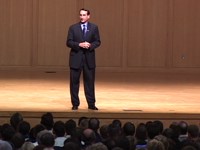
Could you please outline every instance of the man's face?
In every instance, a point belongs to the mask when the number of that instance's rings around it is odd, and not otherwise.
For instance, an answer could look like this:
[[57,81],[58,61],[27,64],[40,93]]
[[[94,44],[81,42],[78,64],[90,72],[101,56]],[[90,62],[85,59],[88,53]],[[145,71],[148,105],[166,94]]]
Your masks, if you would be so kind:
[[87,11],[81,10],[80,13],[80,22],[83,23],[87,22],[89,20],[90,16],[91,15],[87,15]]

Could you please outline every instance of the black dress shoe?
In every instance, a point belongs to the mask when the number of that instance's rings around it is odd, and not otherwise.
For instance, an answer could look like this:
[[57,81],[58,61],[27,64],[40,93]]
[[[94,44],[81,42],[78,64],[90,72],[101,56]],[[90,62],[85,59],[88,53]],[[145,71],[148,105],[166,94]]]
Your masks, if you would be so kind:
[[78,110],[78,106],[74,106],[73,105],[72,110]]
[[89,106],[88,109],[94,110],[98,110],[99,109],[95,106]]

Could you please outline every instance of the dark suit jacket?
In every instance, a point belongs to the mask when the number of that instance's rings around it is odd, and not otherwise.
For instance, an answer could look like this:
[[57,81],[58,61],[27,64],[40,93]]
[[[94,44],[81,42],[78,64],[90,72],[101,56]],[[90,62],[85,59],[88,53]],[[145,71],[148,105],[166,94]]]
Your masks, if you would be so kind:
[[[101,43],[99,33],[98,26],[94,24],[88,22],[86,38],[84,39],[80,23],[75,24],[71,26],[70,27],[68,33],[66,44],[67,46],[71,48],[70,54],[69,63],[70,68],[78,69],[81,67],[82,59],[82,55],[85,54],[87,64],[89,68],[94,68],[96,67],[95,58],[95,48],[99,47]],[[91,47],[88,49],[84,49],[80,47],[79,48],[79,43],[85,41],[91,43]]]

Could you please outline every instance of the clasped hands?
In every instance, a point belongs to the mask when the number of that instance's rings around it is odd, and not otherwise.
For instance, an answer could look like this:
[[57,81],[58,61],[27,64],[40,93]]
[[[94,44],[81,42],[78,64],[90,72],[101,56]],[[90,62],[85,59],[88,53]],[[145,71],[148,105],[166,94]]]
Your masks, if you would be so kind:
[[89,49],[91,45],[90,43],[85,41],[86,42],[83,42],[79,43],[79,46],[86,49]]

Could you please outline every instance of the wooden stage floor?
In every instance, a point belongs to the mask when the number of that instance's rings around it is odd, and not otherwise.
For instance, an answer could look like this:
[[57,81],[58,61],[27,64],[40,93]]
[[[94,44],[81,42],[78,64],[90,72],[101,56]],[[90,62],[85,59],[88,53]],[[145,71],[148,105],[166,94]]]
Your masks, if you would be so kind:
[[69,77],[67,71],[57,72],[11,71],[0,71],[0,110],[1,114],[11,112],[26,112],[35,113],[42,112],[68,113],[75,116],[79,113],[85,114],[103,113],[109,116],[109,114],[123,114],[127,115],[134,114],[140,115],[145,114],[151,114],[150,118],[154,118],[159,114],[164,114],[166,118],[170,114],[177,115],[176,118],[184,115],[188,120],[191,114],[196,119],[200,118],[200,73],[100,73],[96,72],[96,97],[97,101],[96,104],[99,110],[95,112],[87,109],[87,104],[84,95],[82,81],[80,87],[80,94],[81,103],[78,111],[72,111],[71,106],[69,90]]

